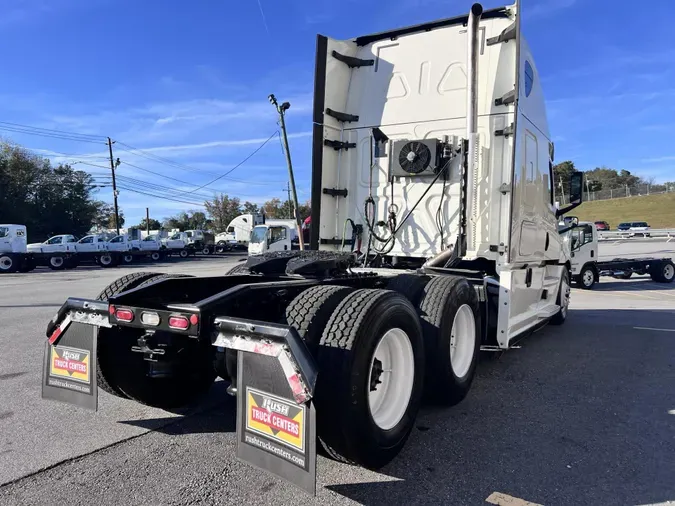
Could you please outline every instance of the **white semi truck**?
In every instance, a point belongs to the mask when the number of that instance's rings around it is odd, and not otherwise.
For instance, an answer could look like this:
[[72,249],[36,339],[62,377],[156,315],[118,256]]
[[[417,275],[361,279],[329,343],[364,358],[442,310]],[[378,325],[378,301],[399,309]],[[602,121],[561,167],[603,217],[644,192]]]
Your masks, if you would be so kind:
[[582,202],[582,173],[572,174],[570,204],[562,210],[554,207],[553,146],[546,116],[542,83],[531,50],[521,32],[519,3],[485,11],[475,3],[468,14],[346,40],[318,36],[314,88],[312,184],[310,249],[255,254],[227,273],[200,278],[147,272],[125,276],[103,290],[96,300],[69,298],[46,328],[48,352],[78,345],[83,353],[98,353],[84,394],[54,381],[45,366],[42,395],[96,410],[95,388],[161,408],[185,405],[207,392],[217,375],[230,382],[229,392],[237,397],[237,456],[314,492],[317,444],[333,459],[377,469],[394,459],[406,443],[424,397],[452,407],[469,395],[481,350],[502,352],[546,323],[563,324],[568,317],[571,261],[558,230],[558,218]]

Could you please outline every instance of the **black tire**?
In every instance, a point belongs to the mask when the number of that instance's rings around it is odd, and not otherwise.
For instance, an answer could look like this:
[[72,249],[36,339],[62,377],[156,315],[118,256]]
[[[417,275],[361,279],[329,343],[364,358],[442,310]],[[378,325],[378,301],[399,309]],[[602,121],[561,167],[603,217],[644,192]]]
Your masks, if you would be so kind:
[[[98,328],[97,351],[97,381],[100,388],[108,393],[123,398],[128,398],[113,384],[109,383],[107,378],[113,374],[113,370],[115,365],[113,357],[109,357],[108,350],[111,346],[110,342],[114,337],[111,332],[102,332],[103,330],[107,331],[110,329]],[[106,287],[96,298],[96,300],[103,301],[107,301],[110,297],[129,289],[134,288],[141,283],[147,280],[161,275],[160,273],[142,272],[138,272],[121,277]]]
[[16,272],[19,268],[19,260],[18,256],[12,253],[0,253],[0,273],[11,273]]
[[151,252],[150,257],[152,261],[159,261],[161,257],[160,253],[157,251],[153,251],[155,252]]
[[59,255],[55,255],[48,258],[48,265],[50,269],[55,270],[62,270],[66,268],[66,261],[63,257]]
[[123,253],[121,257],[122,263],[126,265],[132,264],[134,261],[135,256],[129,253]]
[[[126,397],[142,404],[160,408],[168,409],[181,407],[197,399],[210,388],[216,377],[213,361],[215,349],[210,342],[204,342],[181,337],[173,342],[174,346],[183,345],[176,354],[181,358],[176,361],[173,374],[167,377],[148,377],[150,363],[144,360],[142,354],[131,351],[131,347],[137,344],[136,340],[145,333],[142,329],[116,327],[112,329],[101,329],[98,335],[105,334],[112,337],[107,343],[107,359],[114,363],[114,367],[108,367],[106,376],[107,384]],[[132,288],[139,288],[166,278],[190,277],[182,274],[155,274],[139,281]],[[157,332],[155,336],[163,345],[172,337],[171,333]]]
[[[481,315],[478,297],[475,290],[464,277],[446,275],[433,278],[424,288],[418,308],[422,322],[424,334],[427,364],[426,366],[425,393],[428,400],[445,405],[455,405],[462,401],[468,393],[474,378],[481,342]],[[472,310],[475,327],[475,340],[468,368],[460,377],[454,370],[451,360],[452,330],[455,318],[461,308],[466,305]]]
[[595,284],[596,280],[596,273],[594,269],[591,265],[584,265],[581,270],[578,276],[576,281],[578,286],[583,289],[588,290],[592,289]]
[[650,271],[649,273],[653,281],[664,283],[671,283],[675,278],[675,265],[672,261],[668,260],[663,260],[650,266]]
[[430,281],[431,277],[426,275],[410,274],[401,274],[391,278],[390,279],[387,284],[387,289],[395,291],[402,294],[416,306],[417,306],[422,295],[425,286]]
[[[405,297],[393,291],[373,289],[359,289],[347,295],[334,311],[323,333],[317,355],[320,373],[317,382],[315,400],[317,408],[317,430],[320,443],[328,454],[336,460],[359,465],[371,469],[377,469],[387,464],[400,452],[411,432],[422,400],[424,377],[424,344],[421,325],[414,307]],[[391,428],[385,431],[375,423],[369,404],[371,364],[380,337],[389,330],[395,328],[401,329],[407,334],[413,355],[414,370],[409,400],[401,419]]]
[[[570,294],[562,294],[564,286],[569,292],[571,289],[569,281],[570,280],[568,268],[565,268],[562,275],[556,303],[562,308],[550,319],[550,323],[554,325],[560,325],[564,324],[567,318],[569,305]],[[561,304],[563,297],[566,297],[565,305]]]
[[294,327],[305,342],[311,353],[315,356],[324,330],[331,315],[340,303],[353,289],[348,287],[333,285],[318,285],[310,288],[300,293],[286,308],[286,320],[287,324]]
[[241,263],[232,268],[224,274],[227,276],[232,275],[242,274],[246,274],[250,273],[249,269],[247,267],[246,262],[241,262]]
[[179,256],[182,258],[187,258],[189,254],[189,252],[185,249],[183,249],[179,251]]
[[108,268],[113,266],[114,264],[114,260],[111,254],[103,254],[98,257],[98,265],[102,267],[103,268]]

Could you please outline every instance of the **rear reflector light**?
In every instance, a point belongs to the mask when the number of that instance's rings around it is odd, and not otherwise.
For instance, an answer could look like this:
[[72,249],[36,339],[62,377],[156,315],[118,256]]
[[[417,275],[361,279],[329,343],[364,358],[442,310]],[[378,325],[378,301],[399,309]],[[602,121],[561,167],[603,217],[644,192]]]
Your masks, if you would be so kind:
[[192,315],[191,315],[189,320],[192,325],[197,325],[199,321],[199,319],[198,315],[194,314]]
[[134,317],[134,312],[128,309],[121,309],[117,308],[115,313],[116,319],[122,321],[129,322],[133,321]]
[[184,330],[188,328],[190,324],[187,318],[183,316],[171,316],[168,321],[169,327]]
[[158,314],[153,312],[143,312],[141,315],[141,322],[146,325],[155,326],[159,325],[160,321],[160,318]]
[[116,310],[115,306],[111,305],[109,307],[109,311],[110,315],[114,315]]

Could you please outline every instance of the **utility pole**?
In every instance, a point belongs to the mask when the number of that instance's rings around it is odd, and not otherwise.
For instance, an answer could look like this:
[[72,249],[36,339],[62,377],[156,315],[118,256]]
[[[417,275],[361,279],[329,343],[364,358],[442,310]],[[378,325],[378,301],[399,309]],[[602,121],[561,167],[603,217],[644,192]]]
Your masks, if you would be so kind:
[[280,118],[280,125],[283,136],[284,151],[285,151],[289,174],[289,182],[293,197],[293,211],[298,233],[300,250],[304,250],[304,240],[301,219],[299,213],[299,209],[296,189],[293,172],[290,152],[288,144],[285,122],[285,111],[290,108],[290,102],[285,102],[279,105],[276,98],[273,94],[270,94],[268,98],[271,104],[275,106]]
[[290,184],[291,183],[287,182],[287,188],[283,190],[288,193],[287,194],[287,201],[289,209],[289,218],[293,218],[293,206],[291,200],[291,191]]
[[149,236],[150,231],[150,227],[149,220],[150,219],[149,214],[149,209],[150,208],[146,207],[146,231]]
[[589,183],[588,176],[585,177],[586,181],[587,199],[588,200],[590,200],[590,196]]
[[118,205],[117,196],[118,194],[116,186],[115,169],[120,164],[119,157],[115,163],[113,156],[112,146],[113,142],[109,136],[108,138],[108,143],[110,159],[110,163],[112,174],[112,182],[114,202],[115,228],[118,236],[120,234]]

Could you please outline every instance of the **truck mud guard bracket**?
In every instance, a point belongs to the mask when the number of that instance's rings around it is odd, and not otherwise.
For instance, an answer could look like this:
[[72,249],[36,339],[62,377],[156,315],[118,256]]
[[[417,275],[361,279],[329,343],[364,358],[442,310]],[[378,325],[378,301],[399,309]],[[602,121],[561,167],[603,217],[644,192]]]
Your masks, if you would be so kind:
[[229,348],[234,350],[268,356],[277,358],[284,372],[287,381],[295,400],[299,404],[306,403],[313,397],[318,370],[314,360],[304,342],[293,327],[259,321],[229,317],[216,317],[214,322],[218,330],[218,334],[212,346]]
[[359,121],[359,116],[332,110],[333,109],[327,108],[325,111],[326,114],[336,119],[341,122],[355,122]]
[[55,344],[71,323],[79,323],[110,328],[113,327],[109,320],[109,306],[107,302],[86,299],[72,298],[68,298],[58,311],[54,317],[48,324],[46,334],[51,345]]
[[351,68],[359,68],[365,66],[374,66],[374,59],[362,59],[354,57],[343,55],[334,50],[333,50],[331,54],[336,59],[344,63]]

